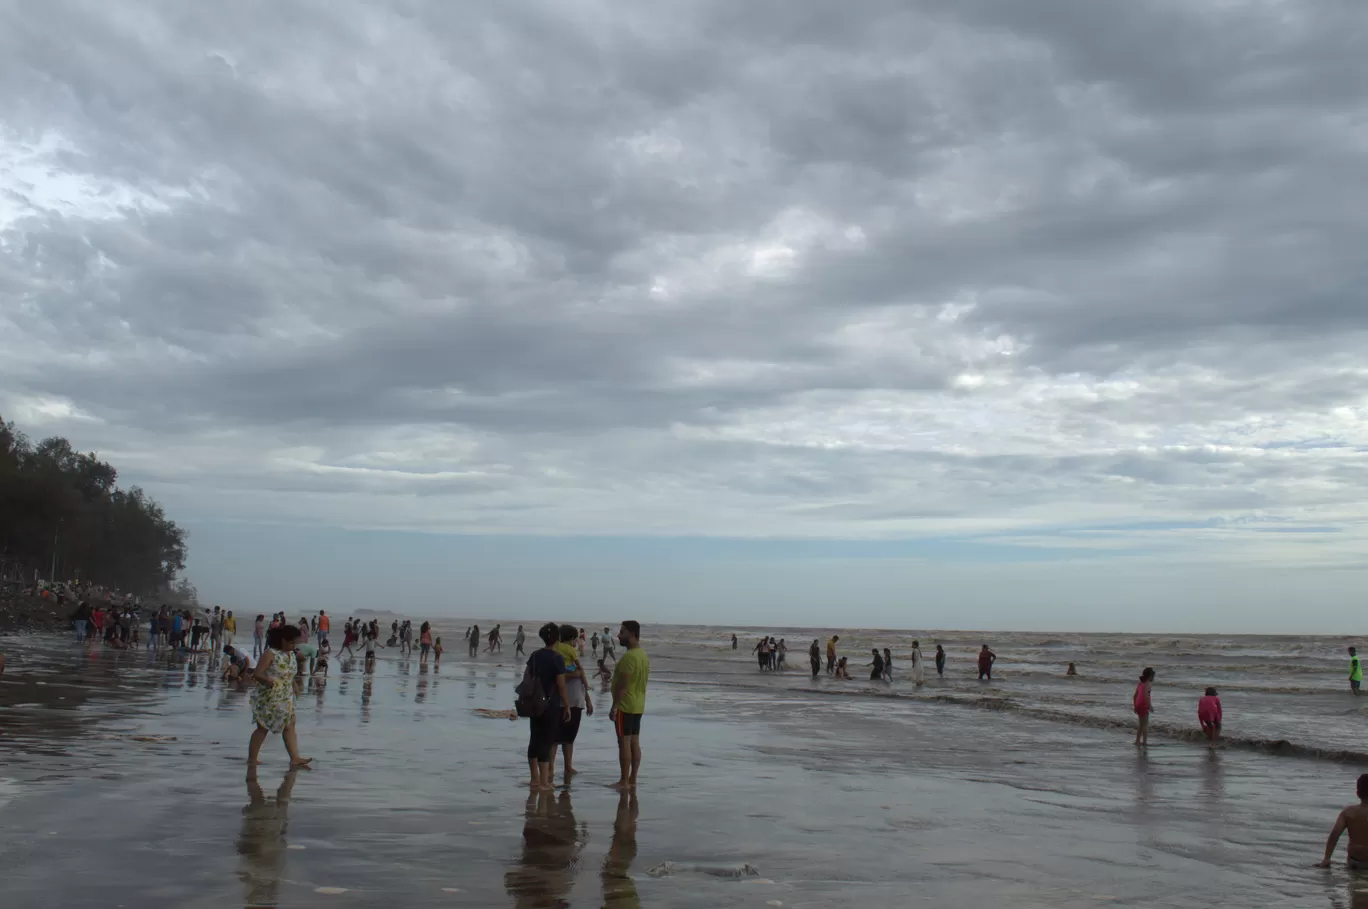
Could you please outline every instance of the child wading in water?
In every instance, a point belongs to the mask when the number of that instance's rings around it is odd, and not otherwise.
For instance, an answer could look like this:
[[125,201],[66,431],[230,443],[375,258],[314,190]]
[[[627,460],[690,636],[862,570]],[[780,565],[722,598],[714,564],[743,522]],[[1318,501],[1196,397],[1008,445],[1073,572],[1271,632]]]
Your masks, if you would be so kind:
[[1210,748],[1214,749],[1219,739],[1223,714],[1220,700],[1217,691],[1213,686],[1205,689],[1205,696],[1199,700],[1198,711],[1198,718],[1202,728],[1208,739]]
[[440,665],[440,661],[443,650],[440,636],[437,638],[433,647],[434,665]]
[[252,693],[252,715],[256,725],[249,742],[248,764],[250,768],[260,763],[260,750],[269,734],[281,734],[293,768],[307,766],[312,758],[300,757],[295,726],[294,697],[294,681],[298,668],[296,651],[301,635],[299,629],[287,625],[270,629],[266,638],[267,647],[251,677],[257,686]]
[[1152,710],[1151,690],[1153,681],[1156,675],[1154,669],[1146,667],[1143,671],[1134,693],[1133,700],[1133,708],[1138,718],[1138,724],[1134,745],[1139,746],[1148,746],[1148,720]]

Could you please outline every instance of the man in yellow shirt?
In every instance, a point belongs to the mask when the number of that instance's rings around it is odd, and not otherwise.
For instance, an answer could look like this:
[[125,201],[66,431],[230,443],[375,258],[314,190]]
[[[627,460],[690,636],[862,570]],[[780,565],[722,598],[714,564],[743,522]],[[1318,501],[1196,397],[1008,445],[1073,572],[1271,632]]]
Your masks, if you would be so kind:
[[236,625],[236,621],[232,611],[228,611],[223,619],[222,636],[224,645],[231,645],[237,630]]
[[639,738],[649,675],[649,658],[640,644],[640,624],[635,621],[623,621],[617,638],[626,651],[616,665],[611,684],[612,705],[610,713],[618,738],[621,779],[614,786],[623,791],[635,788],[641,761]]
[[837,644],[840,640],[839,635],[833,635],[829,640],[826,648],[827,662],[827,670],[828,674],[834,673],[837,660]]

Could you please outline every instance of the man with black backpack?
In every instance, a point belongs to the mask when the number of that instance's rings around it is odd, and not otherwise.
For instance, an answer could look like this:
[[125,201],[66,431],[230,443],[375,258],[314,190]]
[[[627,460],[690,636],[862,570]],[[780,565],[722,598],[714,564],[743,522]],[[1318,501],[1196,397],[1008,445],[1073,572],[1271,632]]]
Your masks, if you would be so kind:
[[516,713],[530,719],[530,738],[527,752],[530,775],[530,787],[535,790],[553,791],[553,758],[562,723],[568,723],[571,719],[566,683],[566,667],[563,657],[553,649],[559,638],[559,627],[554,623],[546,623],[538,632],[544,646],[529,657],[522,680],[517,687]]

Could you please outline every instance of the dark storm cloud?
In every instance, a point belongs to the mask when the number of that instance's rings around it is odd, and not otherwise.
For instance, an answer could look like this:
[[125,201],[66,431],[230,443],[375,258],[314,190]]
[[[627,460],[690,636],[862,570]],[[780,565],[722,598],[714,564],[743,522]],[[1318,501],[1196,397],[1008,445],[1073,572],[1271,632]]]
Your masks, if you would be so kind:
[[[646,4],[524,3],[484,6],[419,2],[190,5],[168,1],[131,8],[72,2],[12,5],[0,14],[0,408],[130,457],[144,479],[173,483],[206,514],[228,505],[201,489],[264,493],[286,515],[384,526],[517,528],[533,512],[539,529],[820,535],[964,531],[972,523],[1089,520],[1146,511],[1340,520],[1365,500],[1365,477],[1348,453],[1363,447],[1368,273],[1360,251],[1368,203],[1362,172],[1368,67],[1359,48],[1368,14],[1351,2],[1098,4],[999,0]],[[413,500],[460,500],[454,517]]]

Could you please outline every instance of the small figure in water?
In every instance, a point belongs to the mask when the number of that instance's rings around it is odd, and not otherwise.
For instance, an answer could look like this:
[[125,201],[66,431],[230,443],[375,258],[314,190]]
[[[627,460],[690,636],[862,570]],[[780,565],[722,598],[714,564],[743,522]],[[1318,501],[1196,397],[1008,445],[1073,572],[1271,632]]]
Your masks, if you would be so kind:
[[478,625],[472,625],[468,637],[469,657],[478,657],[481,637]]
[[440,635],[438,636],[433,647],[434,662],[434,666],[439,666],[443,648]]
[[525,655],[524,650],[526,635],[523,626],[519,625],[514,639],[515,647],[515,656],[521,656]]
[[819,639],[814,639],[809,650],[809,654],[813,679],[818,676],[822,668],[821,657],[820,643]]
[[924,684],[924,659],[919,644],[919,640],[914,640],[912,646],[913,678],[915,685],[920,686]]
[[606,658],[602,658],[597,661],[597,670],[594,676],[603,682],[605,691],[611,679],[612,673],[606,668]]
[[1217,691],[1214,687],[1206,687],[1205,696],[1199,700],[1198,711],[1199,722],[1209,741],[1209,748],[1215,749],[1220,735],[1223,713],[1221,704]]
[[1147,667],[1143,670],[1133,696],[1133,708],[1138,720],[1136,736],[1134,744],[1138,746],[1147,746],[1148,728],[1148,720],[1152,710],[1151,690],[1153,681],[1156,675],[1155,670]]
[[767,637],[762,637],[753,649],[752,653],[757,656],[758,664],[760,671],[767,671],[770,667],[770,656],[769,641]]
[[834,676],[839,679],[852,680],[848,672],[846,657],[841,657],[835,667]]
[[1360,659],[1357,654],[1355,647],[1349,647],[1348,652],[1350,656],[1350,666],[1349,679],[1352,693],[1355,697],[1359,696],[1361,692],[1362,674]]
[[884,670],[885,665],[883,657],[878,649],[872,649],[873,661],[870,665],[872,668],[870,680],[883,680]]
[[946,659],[946,655],[942,645],[937,645],[935,659],[936,669],[939,677],[943,678]]
[[996,654],[990,650],[987,644],[983,644],[978,657],[978,674],[980,680],[991,680],[992,676],[992,669],[996,659]]
[[738,637],[734,632],[731,636],[731,644],[733,650],[737,650],[739,646]]
[[1077,675],[1076,667],[1074,662],[1069,662],[1066,674],[1067,677],[1076,677]]
[[1349,834],[1349,843],[1347,851],[1347,864],[1350,871],[1368,871],[1368,774],[1358,776],[1356,788],[1360,803],[1346,808],[1340,813],[1327,840],[1324,858],[1315,867],[1329,868],[1338,842],[1342,834],[1347,830]]
[[883,648],[884,664],[884,680],[892,682],[893,661],[890,648]]

